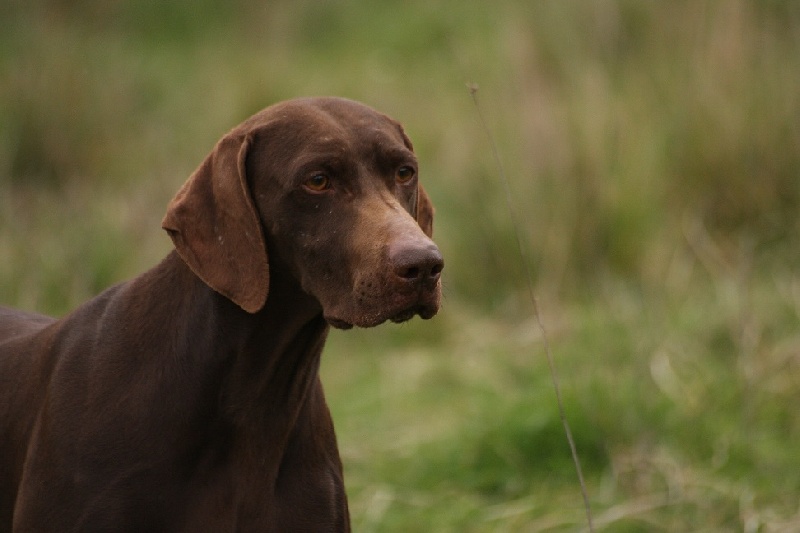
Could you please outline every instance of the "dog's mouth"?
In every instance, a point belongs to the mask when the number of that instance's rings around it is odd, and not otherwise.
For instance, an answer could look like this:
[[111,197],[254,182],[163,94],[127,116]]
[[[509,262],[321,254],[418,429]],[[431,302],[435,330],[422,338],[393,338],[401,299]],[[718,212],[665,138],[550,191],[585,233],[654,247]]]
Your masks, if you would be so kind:
[[372,292],[366,291],[354,291],[350,298],[322,305],[324,318],[333,328],[345,330],[355,327],[366,328],[375,327],[387,321],[398,323],[406,322],[417,316],[425,320],[432,318],[438,313],[441,301],[441,286],[437,276],[435,283],[401,285],[393,290]]

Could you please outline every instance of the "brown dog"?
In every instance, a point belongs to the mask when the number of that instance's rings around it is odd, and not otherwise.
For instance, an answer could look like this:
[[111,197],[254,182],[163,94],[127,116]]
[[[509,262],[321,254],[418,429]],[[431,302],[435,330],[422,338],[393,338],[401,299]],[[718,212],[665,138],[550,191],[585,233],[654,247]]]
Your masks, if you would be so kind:
[[432,317],[439,309],[442,256],[431,240],[433,209],[420,184],[412,146],[399,124],[363,105],[339,98],[289,100],[260,112],[227,134],[173,199],[163,222],[176,247],[157,267],[94,298],[61,320],[0,308],[0,531],[28,532],[287,531],[349,531],[349,518],[335,434],[318,375],[320,354],[330,325],[345,328]]

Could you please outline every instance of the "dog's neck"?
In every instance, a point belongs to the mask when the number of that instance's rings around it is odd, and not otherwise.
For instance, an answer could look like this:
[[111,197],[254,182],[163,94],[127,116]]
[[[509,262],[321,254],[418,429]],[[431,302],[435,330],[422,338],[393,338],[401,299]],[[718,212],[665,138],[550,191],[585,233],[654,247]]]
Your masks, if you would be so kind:
[[[232,319],[226,330],[227,341],[233,343],[235,357],[228,376],[225,393],[232,402],[228,407],[239,416],[256,416],[255,423],[263,423],[262,416],[267,412],[270,418],[280,420],[285,415],[295,418],[309,387],[317,381],[321,353],[329,329],[318,304],[296,288],[296,284],[278,281],[271,286],[280,288],[271,292],[263,309],[255,314],[249,314],[239,309],[218,294],[215,299],[220,307],[226,308],[225,317]],[[256,412],[237,412],[238,405],[255,406]],[[271,280],[276,281],[276,277],[273,271]]]
[[[279,268],[271,269],[271,290],[264,308],[255,314],[245,312],[228,299],[213,291],[194,275],[176,253],[171,253],[162,264],[179,278],[168,282],[182,284],[184,297],[181,305],[186,307],[188,335],[200,336],[212,360],[196,362],[200,365],[207,365],[209,372],[218,372],[219,402],[213,415],[238,438],[247,441],[240,445],[248,446],[252,443],[260,443],[259,448],[282,454],[290,439],[310,391],[318,381],[320,357],[329,327],[322,316],[321,307]],[[280,457],[264,458],[266,464],[279,465]]]

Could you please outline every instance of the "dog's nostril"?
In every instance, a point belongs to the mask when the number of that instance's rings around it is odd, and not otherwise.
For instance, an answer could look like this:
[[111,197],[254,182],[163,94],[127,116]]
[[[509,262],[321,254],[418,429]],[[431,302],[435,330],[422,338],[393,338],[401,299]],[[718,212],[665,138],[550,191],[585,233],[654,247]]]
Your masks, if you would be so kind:
[[411,267],[403,271],[399,271],[398,273],[402,278],[411,279],[415,279],[420,277],[420,269],[416,267]]

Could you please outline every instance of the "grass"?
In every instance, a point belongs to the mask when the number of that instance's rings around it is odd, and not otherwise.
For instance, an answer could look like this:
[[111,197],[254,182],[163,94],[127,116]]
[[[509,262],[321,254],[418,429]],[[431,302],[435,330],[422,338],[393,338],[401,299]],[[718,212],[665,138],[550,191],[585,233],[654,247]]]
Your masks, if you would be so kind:
[[60,315],[101,289],[151,267],[170,247],[158,226],[166,203],[223,132],[268,103],[303,94],[337,94],[368,102],[404,122],[422,162],[424,184],[437,206],[436,237],[446,257],[444,310],[432,321],[332,334],[322,369],[344,460],[354,524],[358,531],[576,531],[586,528],[580,493],[558,414],[497,169],[465,84],[478,83],[480,100],[507,170],[569,418],[586,476],[598,531],[786,531],[800,528],[800,418],[800,279],[797,268],[800,201],[800,11],[792,2],[731,0],[658,3],[638,0],[480,3],[447,1],[375,5],[356,0],[321,2],[92,2],[65,3],[39,0],[3,6],[0,56],[0,302]]

